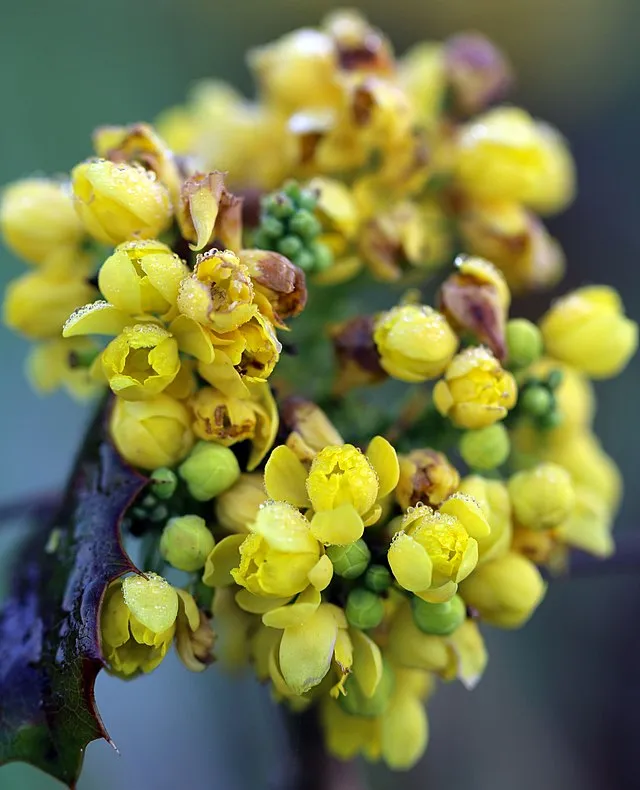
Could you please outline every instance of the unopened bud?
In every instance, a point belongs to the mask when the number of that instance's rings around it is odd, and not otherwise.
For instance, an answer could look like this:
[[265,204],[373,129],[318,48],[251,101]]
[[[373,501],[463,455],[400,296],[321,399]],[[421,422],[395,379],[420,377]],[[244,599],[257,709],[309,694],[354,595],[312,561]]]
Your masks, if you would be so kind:
[[507,323],[506,332],[506,337],[509,365],[514,368],[525,368],[535,362],[541,357],[543,349],[542,334],[536,325],[526,319],[512,319]]
[[233,452],[228,448],[215,443],[202,441],[197,444],[189,456],[179,467],[179,474],[186,483],[191,495],[198,501],[208,501],[230,488],[238,479],[240,475],[240,470],[238,462]]
[[543,386],[534,385],[524,388],[519,399],[519,405],[522,410],[533,417],[543,417],[549,414],[553,409],[554,403],[554,399],[549,389]]
[[370,718],[379,716],[385,711],[395,686],[395,676],[388,662],[383,662],[383,669],[381,678],[372,696],[367,697],[361,689],[356,675],[351,675],[347,678],[344,689],[346,694],[339,696],[339,704],[344,711],[352,715]]
[[392,577],[390,572],[384,565],[370,565],[365,574],[364,581],[365,587],[375,593],[381,593],[386,591],[392,583]]
[[170,468],[162,467],[155,470],[150,477],[150,487],[151,491],[155,497],[165,500],[171,498],[175,492],[178,480],[176,475]]
[[374,628],[379,625],[383,618],[384,612],[384,606],[381,598],[374,593],[364,588],[356,588],[350,592],[347,600],[345,612],[349,624],[356,628],[364,630]]
[[466,607],[462,598],[458,594],[448,601],[441,603],[429,603],[417,597],[412,599],[412,609],[413,619],[417,627],[424,633],[433,635],[444,636],[451,634],[464,622],[466,615]]
[[335,545],[327,547],[326,552],[333,565],[334,572],[339,576],[348,579],[353,579],[358,577],[364,573],[367,568],[371,557],[370,552],[364,540],[360,539],[348,545]]
[[501,466],[508,458],[510,450],[510,441],[507,429],[500,422],[486,428],[466,431],[461,438],[459,449],[463,459],[472,469],[487,470]]
[[160,551],[163,558],[176,568],[183,571],[192,572],[198,570],[204,566],[207,557],[213,549],[215,541],[205,522],[201,517],[193,515],[187,515],[170,519],[163,531],[160,543]]

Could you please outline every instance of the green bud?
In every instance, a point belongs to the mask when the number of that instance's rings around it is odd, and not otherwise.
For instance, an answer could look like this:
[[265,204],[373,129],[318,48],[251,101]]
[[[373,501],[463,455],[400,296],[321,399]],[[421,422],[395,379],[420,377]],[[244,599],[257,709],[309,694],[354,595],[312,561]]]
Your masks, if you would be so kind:
[[300,208],[312,212],[315,210],[318,200],[318,195],[313,189],[303,189],[300,193],[298,200],[298,204]]
[[540,358],[543,351],[543,341],[541,333],[536,325],[525,319],[513,319],[507,322],[506,331],[506,336],[509,364],[513,367],[525,368]]
[[519,400],[519,407],[528,414],[535,417],[541,417],[548,414],[553,408],[554,404],[554,399],[552,394],[548,388],[543,386],[527,386],[522,390]]
[[345,694],[338,697],[339,705],[347,714],[371,718],[379,716],[385,712],[395,686],[395,675],[389,664],[383,660],[382,675],[380,681],[372,697],[366,697],[359,685],[356,676],[352,674],[347,679],[344,686]]
[[262,249],[270,249],[273,241],[262,229],[258,229],[254,234],[252,243],[255,248]]
[[160,523],[165,521],[169,515],[169,511],[166,505],[162,504],[158,504],[149,514],[149,520],[156,523]]
[[419,598],[414,596],[412,600],[412,611],[414,623],[423,633],[434,635],[445,636],[454,632],[466,619],[466,605],[460,596],[456,595],[448,601],[443,603],[429,603]]
[[238,462],[234,454],[230,449],[211,442],[200,441],[193,449],[188,457],[181,465],[178,470],[179,474],[186,483],[190,494],[198,501],[207,501],[222,493],[232,486],[240,476],[240,470]]
[[544,430],[551,430],[560,426],[564,419],[562,414],[556,410],[552,410],[540,417],[537,424]]
[[334,261],[334,257],[332,251],[327,245],[320,242],[314,242],[311,246],[311,251],[315,260],[315,271],[324,271],[331,267]]
[[382,599],[377,595],[369,590],[362,588],[356,588],[348,594],[345,610],[346,617],[349,624],[356,628],[364,630],[374,628],[379,625],[383,618],[384,612],[384,607]]
[[510,441],[508,431],[502,423],[497,423],[481,429],[465,431],[460,441],[459,447],[462,457],[470,468],[482,470],[493,469],[502,465],[507,459],[510,452]]
[[275,217],[279,219],[285,219],[293,215],[295,208],[295,206],[293,202],[286,194],[278,193],[273,196],[273,200],[267,202],[267,211]]
[[303,244],[300,238],[294,235],[286,235],[276,243],[277,251],[288,258],[293,259],[303,248]]
[[187,515],[170,519],[163,530],[160,542],[160,552],[163,558],[176,568],[184,571],[191,572],[201,569],[214,546],[215,541],[205,522],[201,517],[194,515]]
[[178,481],[176,474],[170,468],[158,468],[151,473],[150,482],[150,489],[153,495],[158,498],[164,500],[169,499],[174,495]]
[[352,579],[356,578],[366,571],[371,557],[370,552],[364,540],[360,539],[348,545],[334,545],[327,547],[326,552],[333,565],[334,571],[337,575],[347,579]]
[[549,389],[553,390],[557,389],[562,382],[564,375],[562,370],[558,369],[553,369],[549,374],[547,378],[546,384]]
[[365,586],[374,593],[382,593],[388,589],[392,582],[392,578],[389,570],[384,565],[370,565],[366,571],[364,581]]
[[306,240],[312,240],[321,232],[321,225],[317,218],[309,211],[301,209],[292,217],[289,223],[289,228],[291,232],[296,234]]
[[284,233],[284,226],[282,222],[276,218],[270,215],[262,217],[260,229],[266,236],[272,239],[279,239]]
[[313,255],[308,249],[301,249],[294,257],[292,261],[304,271],[311,271],[315,266],[315,260]]
[[290,199],[296,203],[298,202],[300,198],[302,193],[302,189],[300,185],[296,180],[290,180],[285,183],[283,187],[283,191]]

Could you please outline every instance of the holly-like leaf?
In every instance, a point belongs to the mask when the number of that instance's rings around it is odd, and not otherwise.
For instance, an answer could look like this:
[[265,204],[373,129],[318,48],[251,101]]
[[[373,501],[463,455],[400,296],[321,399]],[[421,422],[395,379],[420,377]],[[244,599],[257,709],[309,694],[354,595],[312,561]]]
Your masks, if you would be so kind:
[[30,763],[72,787],[77,781],[87,743],[99,738],[108,738],[95,705],[94,694],[95,678],[104,664],[99,641],[99,609],[108,582],[124,573],[136,570],[121,544],[119,530],[123,514],[145,483],[145,479],[124,464],[112,447],[101,440],[99,429],[96,438],[90,438],[81,454],[62,508],[52,526],[30,545],[17,565],[13,588],[0,614],[0,764],[18,760]]

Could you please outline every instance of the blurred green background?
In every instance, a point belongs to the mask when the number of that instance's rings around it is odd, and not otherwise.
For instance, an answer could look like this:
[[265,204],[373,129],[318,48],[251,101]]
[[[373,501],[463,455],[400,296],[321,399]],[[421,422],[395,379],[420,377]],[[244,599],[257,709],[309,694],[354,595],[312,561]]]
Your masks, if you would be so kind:
[[[430,705],[431,745],[423,762],[409,774],[396,777],[382,769],[369,769],[372,787],[493,790],[597,790],[640,787],[634,740],[640,729],[640,688],[636,668],[640,645],[640,575],[558,581],[530,625],[516,633],[487,632],[491,660],[484,680],[472,694],[455,685],[442,688]],[[75,0],[12,3],[2,2],[0,91],[4,109],[0,133],[0,184],[28,174],[62,172],[90,153],[90,133],[97,124],[151,120],[162,108],[180,101],[194,80],[215,74],[249,90],[244,50],[301,24],[312,24],[339,4],[314,0],[236,0],[232,3],[197,0],[112,0],[107,4]],[[514,100],[560,127],[572,142],[580,174],[580,196],[570,211],[550,224],[567,251],[571,271],[563,287],[605,280],[622,290],[630,316],[640,318],[640,210],[638,133],[640,117],[640,2],[633,0],[397,0],[392,3],[371,1],[356,4],[391,35],[399,51],[420,39],[441,37],[465,28],[488,34],[509,53],[520,79]],[[249,680],[230,681],[214,668],[203,676],[188,675],[172,658],[155,675],[127,684],[102,675],[97,684],[98,704],[121,756],[104,743],[90,745],[79,790],[108,790],[121,787],[162,790],[186,786],[241,790],[280,787],[283,732],[265,691]],[[21,371],[27,345],[5,331],[1,332],[2,378],[0,499],[61,487],[89,414],[62,395],[44,400],[31,393]],[[619,521],[619,532],[640,528],[640,488],[636,483],[640,362],[637,358],[621,378],[599,387],[600,403],[597,424],[607,450],[618,460],[627,481],[627,493]],[[57,784],[24,765],[0,768],[0,789],[44,790]],[[21,265],[3,250],[0,254],[0,285],[21,272]],[[15,533],[6,530],[0,538],[0,556],[9,558],[6,546]],[[543,307],[542,299],[526,306],[532,314]]]

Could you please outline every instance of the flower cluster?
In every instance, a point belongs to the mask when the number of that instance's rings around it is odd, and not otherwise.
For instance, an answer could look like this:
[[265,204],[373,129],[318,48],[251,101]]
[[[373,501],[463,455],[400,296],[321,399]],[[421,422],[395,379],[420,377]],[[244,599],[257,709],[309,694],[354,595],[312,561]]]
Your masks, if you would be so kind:
[[[397,61],[386,38],[355,13],[332,14],[320,30],[302,29],[250,55],[260,98],[251,104],[218,82],[202,86],[186,107],[170,110],[158,122],[163,134],[183,157],[175,156],[149,125],[98,129],[94,157],[73,169],[69,182],[30,178],[6,189],[0,209],[0,222],[7,245],[37,269],[10,285],[5,298],[5,323],[38,343],[28,362],[32,381],[42,391],[64,386],[77,396],[107,390],[108,436],[126,462],[148,474],[146,487],[127,512],[122,528],[128,539],[145,539],[145,573],[115,580],[106,590],[101,615],[102,650],[109,670],[125,678],[156,668],[173,642],[186,667],[200,671],[214,658],[230,672],[249,665],[278,701],[295,711],[317,705],[328,750],[344,760],[359,754],[401,770],[412,766],[427,748],[428,726],[424,703],[440,680],[476,685],[488,661],[480,626],[514,628],[526,623],[546,593],[544,575],[566,569],[573,546],[604,558],[614,550],[611,529],[621,495],[620,476],[592,430],[595,400],[590,381],[619,374],[637,348],[637,331],[613,288],[583,287],[554,302],[537,324],[510,314],[512,292],[547,286],[561,274],[562,254],[537,217],[563,208],[574,194],[572,158],[559,134],[518,108],[497,106],[510,82],[509,66],[492,44],[478,35],[459,35],[441,44],[423,44]],[[361,281],[345,282],[360,270],[415,286],[419,277],[446,263],[450,269],[435,293],[409,288],[397,304],[327,320],[335,295],[323,285],[340,283],[346,307],[361,303]],[[287,351],[308,380],[318,377],[312,338],[334,352],[335,366],[322,403],[303,398],[276,363]],[[283,347],[275,334],[306,307],[305,271],[323,324]],[[362,437],[347,408],[353,394],[380,426]],[[368,396],[391,382],[413,388],[403,404]],[[228,169],[227,180],[245,199],[230,194],[219,169]]]

